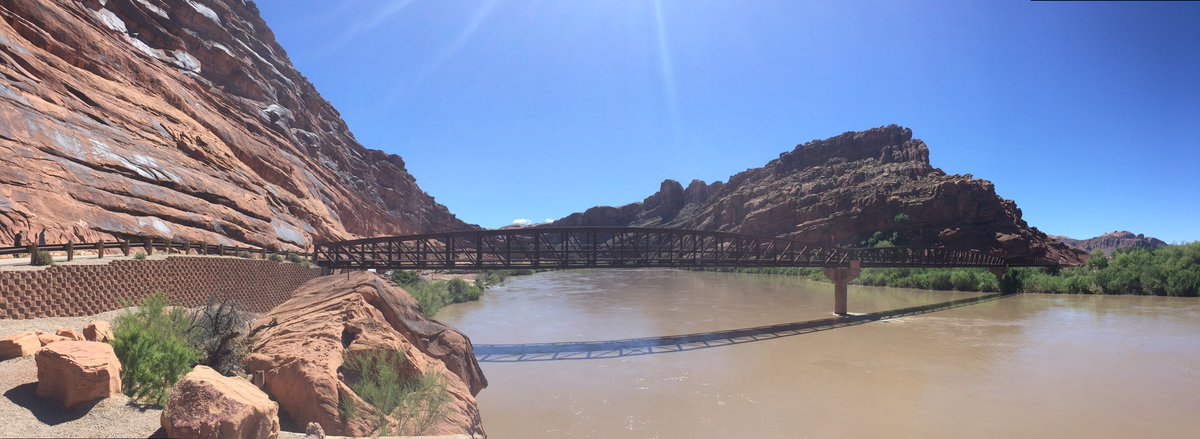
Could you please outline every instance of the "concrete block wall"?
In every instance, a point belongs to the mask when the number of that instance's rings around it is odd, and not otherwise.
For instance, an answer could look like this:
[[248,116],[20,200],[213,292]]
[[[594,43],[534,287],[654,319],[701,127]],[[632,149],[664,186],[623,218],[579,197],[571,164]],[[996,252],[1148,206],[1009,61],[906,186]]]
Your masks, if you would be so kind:
[[62,265],[36,271],[0,271],[0,319],[27,319],[31,318],[85,316],[122,308],[123,303],[137,304],[145,297],[156,292],[168,293],[172,305],[197,306],[205,304],[211,295],[228,296],[250,311],[264,312],[285,301],[298,286],[322,274],[321,268],[307,268],[298,264],[234,258],[173,256],[162,260],[116,260],[104,265]]

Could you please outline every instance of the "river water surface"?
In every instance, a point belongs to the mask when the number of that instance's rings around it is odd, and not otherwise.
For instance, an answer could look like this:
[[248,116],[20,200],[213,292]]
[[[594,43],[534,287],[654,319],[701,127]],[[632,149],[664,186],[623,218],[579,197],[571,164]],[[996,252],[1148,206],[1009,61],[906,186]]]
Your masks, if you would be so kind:
[[[477,398],[489,436],[499,439],[557,437],[603,438],[996,437],[1200,437],[1200,300],[1184,298],[1020,295],[937,312],[762,341],[680,352],[601,359],[530,362],[481,363],[490,384]],[[477,344],[494,344],[600,340],[682,334],[828,318],[832,309],[832,285],[779,276],[646,269],[561,271],[509,278],[504,286],[488,290],[481,301],[447,307],[436,318],[463,330]],[[964,293],[851,286],[850,312],[878,311],[968,297]]]

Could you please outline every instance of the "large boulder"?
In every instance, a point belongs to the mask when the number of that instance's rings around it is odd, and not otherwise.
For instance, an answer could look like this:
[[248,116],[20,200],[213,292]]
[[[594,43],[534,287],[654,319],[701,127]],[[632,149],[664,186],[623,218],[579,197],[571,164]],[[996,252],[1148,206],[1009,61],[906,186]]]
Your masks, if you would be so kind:
[[487,384],[473,356],[469,339],[451,328],[420,316],[414,300],[396,285],[372,273],[358,272],[315,279],[295,290],[291,299],[268,312],[252,324],[256,339],[251,355],[246,359],[246,369],[280,405],[287,418],[299,426],[316,421],[327,434],[362,436],[377,433],[368,416],[342,416],[347,411],[363,414],[374,414],[374,408],[351,390],[357,375],[343,368],[344,360],[350,356],[382,354],[401,359],[396,365],[403,377],[410,378],[418,374],[433,374],[445,383],[449,399],[445,406],[446,416],[419,433],[432,435],[445,434],[484,435],[474,394]]
[[35,356],[38,380],[36,392],[39,397],[59,399],[68,411],[81,403],[93,400],[107,398],[121,393],[121,366],[111,346],[105,343],[66,340],[56,342],[40,349]]
[[36,333],[31,332],[27,332],[17,335],[8,337],[0,338],[0,361],[32,355],[43,346],[42,345]]
[[106,321],[91,321],[83,328],[83,335],[87,341],[107,342],[113,340],[114,338],[110,323]]
[[168,437],[185,439],[196,438],[228,439],[237,438],[277,438],[279,433],[278,404],[251,383],[241,378],[226,377],[206,366],[197,366],[177,383],[160,417],[161,425]]

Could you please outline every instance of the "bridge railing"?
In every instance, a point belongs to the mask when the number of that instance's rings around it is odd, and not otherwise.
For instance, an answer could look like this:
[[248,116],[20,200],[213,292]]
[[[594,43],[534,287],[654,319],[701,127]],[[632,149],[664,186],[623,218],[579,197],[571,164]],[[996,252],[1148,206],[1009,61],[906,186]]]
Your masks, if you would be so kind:
[[329,268],[376,269],[472,269],[539,268],[643,267],[842,267],[857,259],[865,267],[993,267],[1006,265],[1004,258],[972,250],[899,248],[852,249],[816,246],[785,239],[682,229],[581,227],[577,228],[543,228],[488,230],[364,239],[348,241],[315,243],[313,261],[317,264]]
[[76,252],[85,251],[95,252],[97,257],[102,258],[108,255],[120,254],[126,256],[139,249],[148,254],[158,251],[169,253],[233,256],[249,254],[266,258],[270,255],[277,255],[295,254],[307,259],[312,255],[306,252],[289,252],[272,250],[262,247],[240,246],[231,246],[198,242],[177,241],[148,237],[141,237],[136,239],[87,242],[76,243],[72,242],[41,245],[34,243],[18,246],[0,247],[0,256],[32,254],[43,251],[53,253],[65,253],[69,261],[73,259]]

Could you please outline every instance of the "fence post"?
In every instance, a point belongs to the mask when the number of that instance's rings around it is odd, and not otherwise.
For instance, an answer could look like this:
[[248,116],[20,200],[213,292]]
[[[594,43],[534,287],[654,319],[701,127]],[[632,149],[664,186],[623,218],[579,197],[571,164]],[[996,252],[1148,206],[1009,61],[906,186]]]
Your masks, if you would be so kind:
[[73,260],[74,254],[74,245],[72,241],[70,241],[66,244],[67,260],[68,262]]
[[261,259],[266,260],[267,258],[267,251],[265,246],[260,248],[261,258]]
[[130,248],[129,241],[127,240],[123,240],[119,242],[121,243],[121,249],[123,253],[124,256],[127,257],[130,255]]
[[96,248],[98,253],[98,259],[103,259],[104,255],[105,247],[105,243],[102,239],[96,244]]
[[188,255],[190,250],[191,245],[190,242],[189,242],[185,240],[182,244],[183,244],[183,255]]
[[209,246],[206,242],[201,245],[201,250],[203,253],[203,255],[209,255]]
[[36,260],[38,248],[35,240],[29,244],[30,260],[30,264],[33,265]]
[[154,251],[153,246],[153,238],[147,237],[143,237],[143,246],[147,256],[152,255]]
[[218,256],[225,256],[224,244],[218,244],[217,247],[217,252]]

